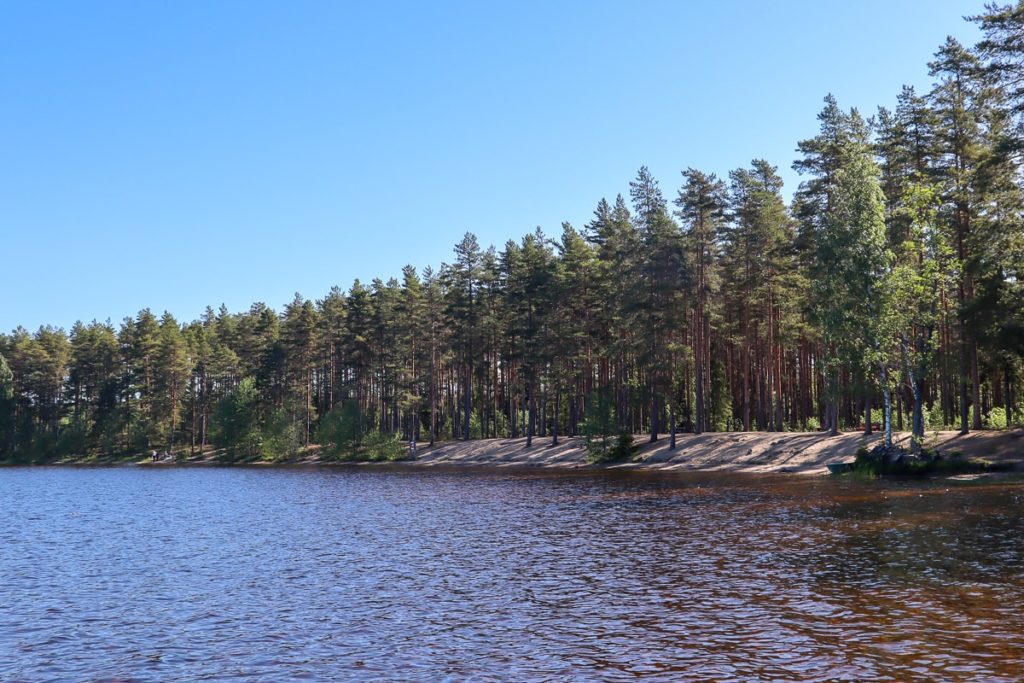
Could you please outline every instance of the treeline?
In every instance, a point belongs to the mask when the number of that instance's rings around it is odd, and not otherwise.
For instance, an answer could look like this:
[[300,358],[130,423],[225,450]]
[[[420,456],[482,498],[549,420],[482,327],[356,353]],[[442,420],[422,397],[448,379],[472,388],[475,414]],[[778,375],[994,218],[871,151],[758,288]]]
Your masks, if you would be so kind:
[[408,265],[400,278],[355,284],[314,301],[297,296],[280,313],[259,302],[243,313],[210,310],[189,324],[145,310],[116,326],[98,322],[0,335],[0,457],[25,459],[70,454],[200,449],[212,444],[251,454],[284,455],[318,439],[335,445],[515,436],[557,438],[585,431],[669,434],[710,431],[872,428],[872,422],[912,429],[920,439],[927,429],[1002,427],[1020,420],[1018,383],[1024,366],[1024,217],[1021,165],[1024,133],[1024,4],[989,8],[978,21],[986,38],[972,49],[947,38],[929,67],[935,84],[927,94],[904,87],[893,111],[881,109],[868,120],[827,96],[816,137],[799,142],[795,168],[805,177],[789,206],[775,167],[761,159],[722,178],[693,168],[685,170],[677,194],[669,199],[644,167],[622,197],[598,203],[591,222],[578,228],[566,223],[553,239],[539,229],[499,248],[482,248],[470,233],[456,245],[453,262],[420,272]]

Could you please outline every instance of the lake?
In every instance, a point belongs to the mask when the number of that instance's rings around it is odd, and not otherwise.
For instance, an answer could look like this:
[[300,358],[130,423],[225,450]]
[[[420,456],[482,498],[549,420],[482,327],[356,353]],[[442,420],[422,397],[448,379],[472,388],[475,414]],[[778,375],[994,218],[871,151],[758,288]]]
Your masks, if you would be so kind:
[[1016,680],[1024,668],[1024,483],[925,483],[844,481],[796,476],[542,472],[475,469],[452,471],[397,466],[336,468],[0,468],[0,677],[2,681],[337,680],[483,681],[644,680]]

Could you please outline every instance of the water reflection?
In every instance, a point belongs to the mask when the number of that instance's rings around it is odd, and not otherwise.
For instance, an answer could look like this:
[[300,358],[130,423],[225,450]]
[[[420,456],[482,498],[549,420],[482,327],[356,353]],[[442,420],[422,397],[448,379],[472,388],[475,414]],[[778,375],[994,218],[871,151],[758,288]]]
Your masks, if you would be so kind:
[[0,654],[0,680],[124,678],[137,681],[182,679],[621,680],[633,679],[928,680],[1014,680],[1024,668],[1024,488],[1019,484],[955,486],[726,475],[573,474],[354,468],[346,470],[148,470],[125,468],[0,470]]

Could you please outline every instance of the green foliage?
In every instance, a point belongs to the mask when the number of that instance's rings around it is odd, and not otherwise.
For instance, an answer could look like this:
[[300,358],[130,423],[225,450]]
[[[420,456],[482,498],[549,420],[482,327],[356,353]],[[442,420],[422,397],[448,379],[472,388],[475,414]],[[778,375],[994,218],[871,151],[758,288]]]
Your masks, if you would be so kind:
[[855,477],[879,477],[883,476],[908,477],[946,476],[971,473],[980,473],[1001,470],[1001,466],[993,465],[984,461],[964,458],[958,451],[943,455],[930,452],[923,453],[926,457],[919,459],[906,459],[896,462],[887,462],[871,457],[866,448],[859,450],[852,466],[846,473]]
[[507,437],[510,436],[510,426],[508,418],[504,412],[499,412],[496,416],[496,435]]
[[357,402],[349,400],[337,405],[322,418],[316,433],[316,440],[322,447],[328,457],[339,459],[353,459],[361,449],[366,431],[364,418]]
[[347,461],[393,461],[405,459],[407,455],[407,445],[395,434],[390,434],[369,426],[369,420],[362,413],[356,401],[347,401],[338,405],[323,418],[316,434],[317,441],[321,444],[326,458]]
[[717,359],[712,364],[711,387],[711,426],[713,431],[721,432],[728,431],[732,425],[732,400],[725,374],[725,364]]
[[14,376],[4,356],[0,353],[0,459],[10,454],[13,449],[13,444],[15,424]]
[[[985,40],[973,50],[948,39],[929,66],[935,85],[926,96],[904,88],[893,113],[882,109],[872,124],[827,96],[816,136],[800,142],[795,169],[805,175],[790,207],[777,168],[762,159],[729,173],[729,186],[698,168],[684,171],[672,214],[655,177],[643,166],[624,197],[598,201],[593,220],[580,230],[563,223],[560,241],[537,229],[495,251],[468,232],[438,272],[405,266],[401,276],[334,289],[318,302],[298,295],[279,312],[260,302],[239,313],[210,309],[190,324],[145,308],[116,326],[97,322],[0,333],[0,458],[25,460],[214,443],[238,458],[288,458],[310,441],[310,425],[327,458],[395,458],[405,448],[388,432],[435,432],[438,439],[506,434],[513,411],[521,434],[530,408],[547,399],[545,417],[564,431],[580,417],[590,457],[597,462],[629,457],[631,432],[670,409],[678,423],[702,429],[783,428],[799,406],[828,404],[826,427],[838,428],[837,407],[896,392],[923,409],[913,427],[916,442],[954,416],[966,405],[981,406],[1000,384],[1003,396],[1020,398],[1024,366],[1024,210],[1020,153],[1024,146],[1024,62],[1020,61],[1024,11],[991,6],[978,18]],[[1001,405],[985,419],[992,428],[1006,428]],[[871,421],[884,424],[879,404]],[[805,427],[820,430],[818,416]]]
[[261,454],[262,438],[258,417],[259,399],[255,380],[251,377],[246,377],[216,405],[211,426],[214,446],[225,449],[233,456],[239,458],[255,458]]
[[985,426],[990,429],[1003,430],[1007,429],[1007,417],[1005,409],[1001,407],[993,407],[985,418]]
[[615,449],[615,439],[616,429],[614,411],[608,392],[593,392],[588,398],[586,405],[585,418],[581,426],[589,458],[593,462],[605,461]]
[[272,460],[281,460],[295,456],[303,445],[303,427],[295,418],[294,411],[286,408],[281,408],[270,413],[261,428],[261,446],[260,453],[263,459]]
[[88,443],[88,422],[83,418],[76,419],[70,418],[63,421],[52,454],[59,457],[82,456],[87,453]]
[[373,461],[399,461],[407,458],[407,445],[399,440],[397,435],[384,433],[377,430],[370,430],[365,436],[362,447],[358,452],[358,459]]
[[807,417],[806,426],[807,431],[821,431],[821,422],[817,416]]
[[586,417],[581,426],[588,455],[588,461],[593,464],[616,462],[626,460],[634,453],[633,437],[627,430],[617,429],[612,401],[606,392],[594,392],[587,404]]
[[588,460],[589,464],[604,464],[627,461],[637,451],[633,443],[633,437],[627,430],[618,430],[613,438],[598,442],[587,441]]
[[480,439],[483,435],[483,430],[481,418],[478,412],[474,411],[471,415],[470,420],[470,438],[475,439]]
[[936,405],[929,406],[927,405],[922,405],[922,414],[926,429],[939,430],[945,427],[941,408]]

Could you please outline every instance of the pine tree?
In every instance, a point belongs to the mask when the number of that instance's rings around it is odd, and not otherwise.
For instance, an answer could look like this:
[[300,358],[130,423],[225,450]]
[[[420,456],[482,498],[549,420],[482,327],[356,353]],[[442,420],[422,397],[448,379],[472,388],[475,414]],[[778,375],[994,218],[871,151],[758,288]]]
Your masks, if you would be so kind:
[[192,361],[180,327],[174,317],[166,311],[160,320],[155,362],[153,366],[154,374],[154,412],[155,416],[154,433],[166,447],[169,452],[173,452],[178,428],[181,407],[192,368]]
[[0,354],[0,458],[9,456],[13,450],[15,421],[15,393],[14,376],[3,354]]
[[399,393],[398,403],[403,414],[402,429],[405,440],[418,440],[421,407],[424,399],[425,387],[429,382],[429,330],[427,326],[426,299],[423,285],[415,268],[408,264],[403,269],[401,293],[396,312],[397,340],[401,376],[398,383]]
[[514,317],[510,323],[518,340],[516,356],[522,375],[523,402],[527,409],[527,445],[531,446],[533,437],[539,433],[538,410],[544,406],[539,400],[545,371],[548,366],[551,351],[549,319],[550,306],[556,274],[551,246],[540,229],[522,238],[521,243],[513,248],[507,247],[503,260],[508,272],[508,308]]
[[318,329],[316,334],[318,354],[320,358],[320,377],[317,383],[318,396],[317,405],[318,414],[325,415],[343,398],[342,393],[345,382],[345,355],[343,342],[346,328],[346,306],[345,295],[339,287],[335,286],[330,291],[327,296],[317,302],[318,318]]
[[312,301],[305,299],[297,292],[292,302],[285,307],[281,327],[281,338],[284,348],[286,367],[284,371],[287,384],[288,403],[300,406],[303,443],[309,445],[313,420],[313,377],[317,339],[316,335],[319,322],[317,311]]
[[895,247],[895,266],[885,285],[887,290],[884,297],[887,304],[883,312],[882,332],[896,348],[889,350],[889,359],[898,359],[911,390],[912,402],[912,448],[919,451],[925,430],[923,411],[923,385],[931,369],[934,354],[935,336],[940,314],[938,306],[940,292],[949,285],[945,282],[951,275],[952,252],[938,223],[938,197],[934,186],[926,182],[906,186],[900,210],[907,226],[906,239]]
[[727,200],[726,185],[713,174],[707,174],[692,168],[683,173],[685,182],[677,197],[678,215],[685,227],[686,245],[693,277],[693,351],[695,367],[694,381],[695,395],[695,414],[694,431],[698,434],[711,428],[710,416],[705,403],[710,391],[711,370],[712,296],[718,285],[716,267],[718,257],[720,236],[723,230]]
[[[782,429],[783,417],[782,374],[783,338],[786,328],[799,328],[797,318],[801,292],[792,282],[797,272],[793,249],[794,236],[793,227],[781,194],[782,182],[775,168],[763,160],[753,160],[751,169],[739,169],[730,173],[730,193],[731,221],[724,233],[724,250],[721,262],[728,318],[733,321],[732,331],[740,344],[740,404],[742,429],[751,430],[751,405],[765,395],[768,399],[758,410],[758,424]],[[768,390],[752,392],[752,386],[764,385]]]
[[360,416],[369,413],[372,402],[371,379],[374,360],[372,342],[372,305],[369,290],[357,279],[350,288],[346,301],[346,322],[344,344],[348,367],[343,400],[350,399],[355,401],[360,409]]
[[477,331],[478,304],[477,299],[482,254],[476,236],[467,232],[455,248],[456,261],[446,268],[449,298],[449,313],[453,326],[453,333],[459,347],[462,402],[462,418],[461,435],[464,440],[471,439],[470,426],[473,409],[473,378],[479,345],[476,341]]
[[843,113],[830,95],[820,116],[821,130],[817,137],[800,143],[799,148],[806,156],[793,166],[814,176],[802,184],[796,198],[801,225],[800,241],[815,290],[809,303],[810,313],[822,339],[823,360],[822,365],[828,405],[825,423],[832,434],[838,433],[840,426],[840,379],[843,368],[862,370],[874,365],[880,368],[886,415],[889,415],[891,378],[883,358],[878,325],[881,320],[881,281],[888,267],[885,239],[884,202],[866,124],[857,112]]
[[[956,252],[959,270],[957,288],[960,355],[960,398],[961,432],[981,428],[980,389],[977,342],[968,325],[967,310],[975,296],[976,246],[977,233],[975,227],[978,210],[974,185],[981,145],[977,106],[980,66],[977,57],[952,38],[948,38],[929,65],[931,75],[938,80],[930,96],[937,118],[937,136],[942,152],[937,159],[936,166],[943,199],[942,214]],[[968,407],[974,405],[973,419],[969,421]]]
[[438,376],[445,359],[445,350],[448,346],[446,318],[443,305],[444,297],[441,281],[429,265],[423,272],[423,280],[425,315],[424,323],[427,330],[428,354],[428,378],[427,389],[429,408],[429,444],[433,446],[438,436],[439,408],[439,385]]
[[[977,23],[984,37],[977,47],[981,55],[988,59],[985,68],[988,76],[1004,90],[1009,104],[1009,110],[1018,120],[1024,113],[1024,2],[1019,1],[1015,4],[1000,5],[996,3],[985,4],[986,12],[968,19]],[[1018,126],[1015,135],[1015,149],[1021,150],[1021,131]]]

